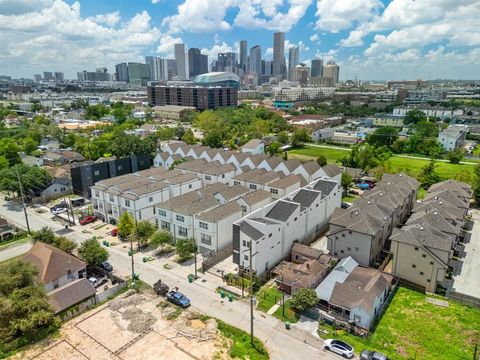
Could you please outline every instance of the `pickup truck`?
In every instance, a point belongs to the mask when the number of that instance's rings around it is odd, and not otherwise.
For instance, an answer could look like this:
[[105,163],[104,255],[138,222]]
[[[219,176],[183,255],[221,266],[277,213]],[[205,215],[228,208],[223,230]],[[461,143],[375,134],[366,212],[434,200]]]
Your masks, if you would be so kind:
[[190,306],[190,301],[186,296],[179,292],[175,291],[171,291],[166,294],[166,299],[174,304],[179,306],[183,308]]

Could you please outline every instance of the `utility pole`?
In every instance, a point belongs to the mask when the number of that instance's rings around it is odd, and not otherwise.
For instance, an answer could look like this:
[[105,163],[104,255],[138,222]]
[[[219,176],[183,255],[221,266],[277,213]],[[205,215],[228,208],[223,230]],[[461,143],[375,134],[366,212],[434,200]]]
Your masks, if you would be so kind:
[[[282,291],[282,314],[284,318],[285,316],[285,292],[286,291]],[[284,276],[282,272],[282,285],[285,286],[284,281]],[[283,289],[285,290],[285,288]]]
[[253,283],[253,268],[252,251],[253,243],[252,245],[253,240],[254,239],[250,238],[249,248],[250,272],[250,297],[251,323],[251,345],[253,348],[254,344],[254,327],[253,323],[254,315],[254,308]]
[[68,206],[65,195],[64,198],[64,204],[67,208],[67,217],[69,225],[71,224],[70,215],[69,209]]
[[132,283],[136,282],[135,281],[134,263],[133,244],[133,238],[132,240],[133,234],[130,234],[129,236],[130,240],[130,244],[131,262],[132,279]]
[[25,218],[27,229],[28,234],[30,234],[31,233],[29,224],[27,211],[26,209],[26,205],[24,197],[23,188],[20,178],[19,172],[18,170],[18,166],[16,166],[17,180],[18,178],[20,192],[21,196],[22,202]]

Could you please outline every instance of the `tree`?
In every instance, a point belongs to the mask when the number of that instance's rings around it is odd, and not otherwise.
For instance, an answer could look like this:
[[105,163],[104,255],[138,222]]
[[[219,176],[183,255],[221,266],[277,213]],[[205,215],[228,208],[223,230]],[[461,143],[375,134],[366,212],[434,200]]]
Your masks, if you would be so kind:
[[305,128],[296,128],[291,138],[291,146],[294,148],[300,148],[304,146],[304,143],[308,142],[311,140],[310,136]]
[[164,246],[173,242],[173,238],[171,234],[171,233],[164,231],[157,231],[151,236],[150,241],[150,245],[155,248],[160,246],[162,251],[164,247]]
[[196,144],[196,142],[194,134],[191,128],[187,129],[182,137],[182,140],[187,144],[191,145]]
[[59,236],[55,235],[55,234],[51,228],[45,226],[38,231],[32,233],[32,242],[41,242],[52,245],[58,248],[63,251],[70,253],[76,248],[76,244],[74,241],[70,240],[63,236]]
[[346,191],[352,183],[353,181],[352,177],[347,173],[345,171],[342,175],[341,181],[341,185]]
[[119,236],[125,237],[126,238],[133,235],[135,231],[135,223],[132,217],[129,212],[125,212],[121,214],[119,221],[118,228]]
[[29,137],[27,137],[22,139],[22,149],[25,153],[30,155],[37,150],[38,143],[33,139]]
[[173,128],[167,127],[163,127],[157,130],[157,136],[161,141],[170,140],[175,136],[175,129]]
[[269,145],[267,150],[270,155],[270,156],[274,156],[280,152],[280,143],[278,142],[274,142]]
[[146,246],[151,236],[155,233],[156,227],[155,225],[148,221],[143,220],[145,221],[139,221],[137,224],[136,229],[136,233],[141,246]]
[[462,160],[464,156],[465,152],[463,148],[457,148],[453,150],[448,152],[446,156],[449,161],[453,164],[459,164]]
[[203,139],[202,141],[203,145],[208,146],[212,148],[218,148],[222,147],[223,143],[223,139],[221,134],[219,131],[215,130],[210,130]]
[[19,194],[20,190],[18,180],[17,173],[20,174],[21,182],[23,189],[26,194],[30,194],[37,193],[39,189],[46,187],[51,181],[51,177],[44,169],[34,166],[29,166],[22,164],[18,164],[10,168],[5,168],[0,171],[0,190]]
[[19,260],[0,265],[0,339],[0,357],[7,357],[11,351],[28,344],[39,340],[58,328],[60,324],[59,320],[54,316],[53,311],[47,299],[44,288],[36,283],[36,276],[37,270],[32,264],[23,262]]
[[192,239],[181,239],[176,241],[176,252],[179,257],[179,259],[181,262],[189,259],[196,250],[196,246],[194,240]]
[[87,240],[82,243],[78,250],[78,255],[86,262],[90,265],[99,266],[103,262],[108,260],[109,255],[108,251],[99,244],[95,237]]
[[414,109],[407,112],[404,119],[404,122],[406,125],[411,124],[415,124],[421,121],[423,121],[427,120],[427,116],[421,110],[417,109]]
[[289,141],[289,137],[287,132],[286,131],[282,131],[277,134],[277,141],[281,144],[287,144]]
[[350,156],[353,160],[352,165],[349,166],[359,167],[366,171],[376,166],[378,162],[377,158],[375,156],[375,151],[374,147],[368,144],[360,144],[360,145],[353,147]]
[[323,167],[323,166],[327,165],[327,158],[323,155],[319,155],[316,160],[316,161],[319,165]]
[[20,163],[20,158],[18,154],[19,153],[21,149],[20,147],[14,139],[10,137],[5,137],[1,139],[0,140],[0,156],[4,157],[9,161],[9,165],[12,166],[18,163]]
[[428,164],[423,167],[421,172],[419,176],[419,180],[424,188],[427,189],[432,185],[441,181],[441,177],[437,174],[435,170],[436,166],[435,162],[432,159]]
[[297,311],[301,312],[310,308],[316,305],[318,301],[317,293],[312,289],[302,288],[294,293],[291,299],[291,307]]
[[382,127],[378,128],[372,133],[367,136],[367,142],[374,146],[384,146],[391,147],[394,142],[398,139],[398,129],[393,127],[385,126],[387,127]]

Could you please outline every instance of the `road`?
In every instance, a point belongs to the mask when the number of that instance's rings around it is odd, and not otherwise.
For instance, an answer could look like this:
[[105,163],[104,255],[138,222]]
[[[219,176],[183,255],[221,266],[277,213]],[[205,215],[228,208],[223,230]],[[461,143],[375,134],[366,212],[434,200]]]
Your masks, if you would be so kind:
[[[163,267],[160,261],[142,262],[143,253],[136,253],[134,257],[136,273],[140,274],[140,279],[151,285],[160,278],[172,288],[176,286],[192,300],[192,307],[202,313],[215,317],[250,333],[250,307],[249,302],[245,300],[230,302],[226,299],[221,299],[219,295],[215,290],[219,283],[218,277],[210,274],[202,274],[194,283],[189,284],[187,278],[188,272],[180,271],[176,269],[168,270]],[[312,334],[294,326],[290,330],[286,330],[283,322],[269,315],[255,310],[254,315],[254,335],[262,340],[270,352],[272,359],[284,360],[301,358],[333,360],[339,357],[323,350],[323,342]],[[107,248],[110,254],[109,261],[113,266],[117,275],[124,277],[131,275],[131,259],[124,248],[115,246]],[[0,199],[0,215],[24,228],[25,223],[21,206]],[[32,230],[38,230],[44,226],[49,226],[56,230],[64,229],[61,225],[51,221],[49,213],[37,214],[32,209],[28,209],[30,226]],[[30,249],[31,243],[12,246],[0,252],[0,260],[20,255]],[[73,231],[65,236],[79,243],[90,237],[78,231],[81,227],[77,225],[72,227]]]
[[[351,148],[337,146],[329,145],[317,144],[311,143],[307,143],[308,146],[320,148],[326,148],[340,150],[347,151],[351,151]],[[430,161],[431,159],[426,157],[422,157],[403,154],[394,154],[394,156],[404,158],[408,158],[420,160],[425,160]],[[475,162],[461,161],[460,164],[472,165],[476,165],[479,163]],[[449,160],[441,159],[435,159],[435,161],[440,162],[449,162]]]

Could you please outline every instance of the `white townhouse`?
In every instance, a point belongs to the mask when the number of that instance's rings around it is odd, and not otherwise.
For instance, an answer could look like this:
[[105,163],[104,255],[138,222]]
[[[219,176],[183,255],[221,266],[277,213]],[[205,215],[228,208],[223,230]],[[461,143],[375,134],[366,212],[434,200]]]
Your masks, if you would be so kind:
[[262,189],[258,189],[242,196],[236,200],[241,207],[242,213],[242,217],[250,213],[262,208],[267,205],[272,201],[272,197],[270,193]]
[[265,143],[263,140],[257,139],[251,139],[245,144],[241,147],[242,152],[245,153],[250,153],[254,155],[257,154],[264,154],[265,147]]
[[293,174],[289,175],[269,183],[265,185],[265,190],[269,192],[274,200],[281,198],[291,193],[296,190],[300,189],[301,186],[306,184],[305,180],[300,176]]
[[153,166],[156,167],[162,167],[167,170],[173,165],[175,161],[179,161],[182,159],[181,155],[177,154],[172,155],[167,152],[157,152],[153,160]]
[[258,166],[259,169],[264,169],[268,171],[274,171],[275,168],[284,161],[281,157],[274,156],[276,157],[270,157],[266,159],[263,160]]
[[462,125],[457,124],[453,125],[449,125],[448,128],[439,133],[438,138],[439,142],[446,151],[451,151],[464,146],[468,129],[468,125]]

